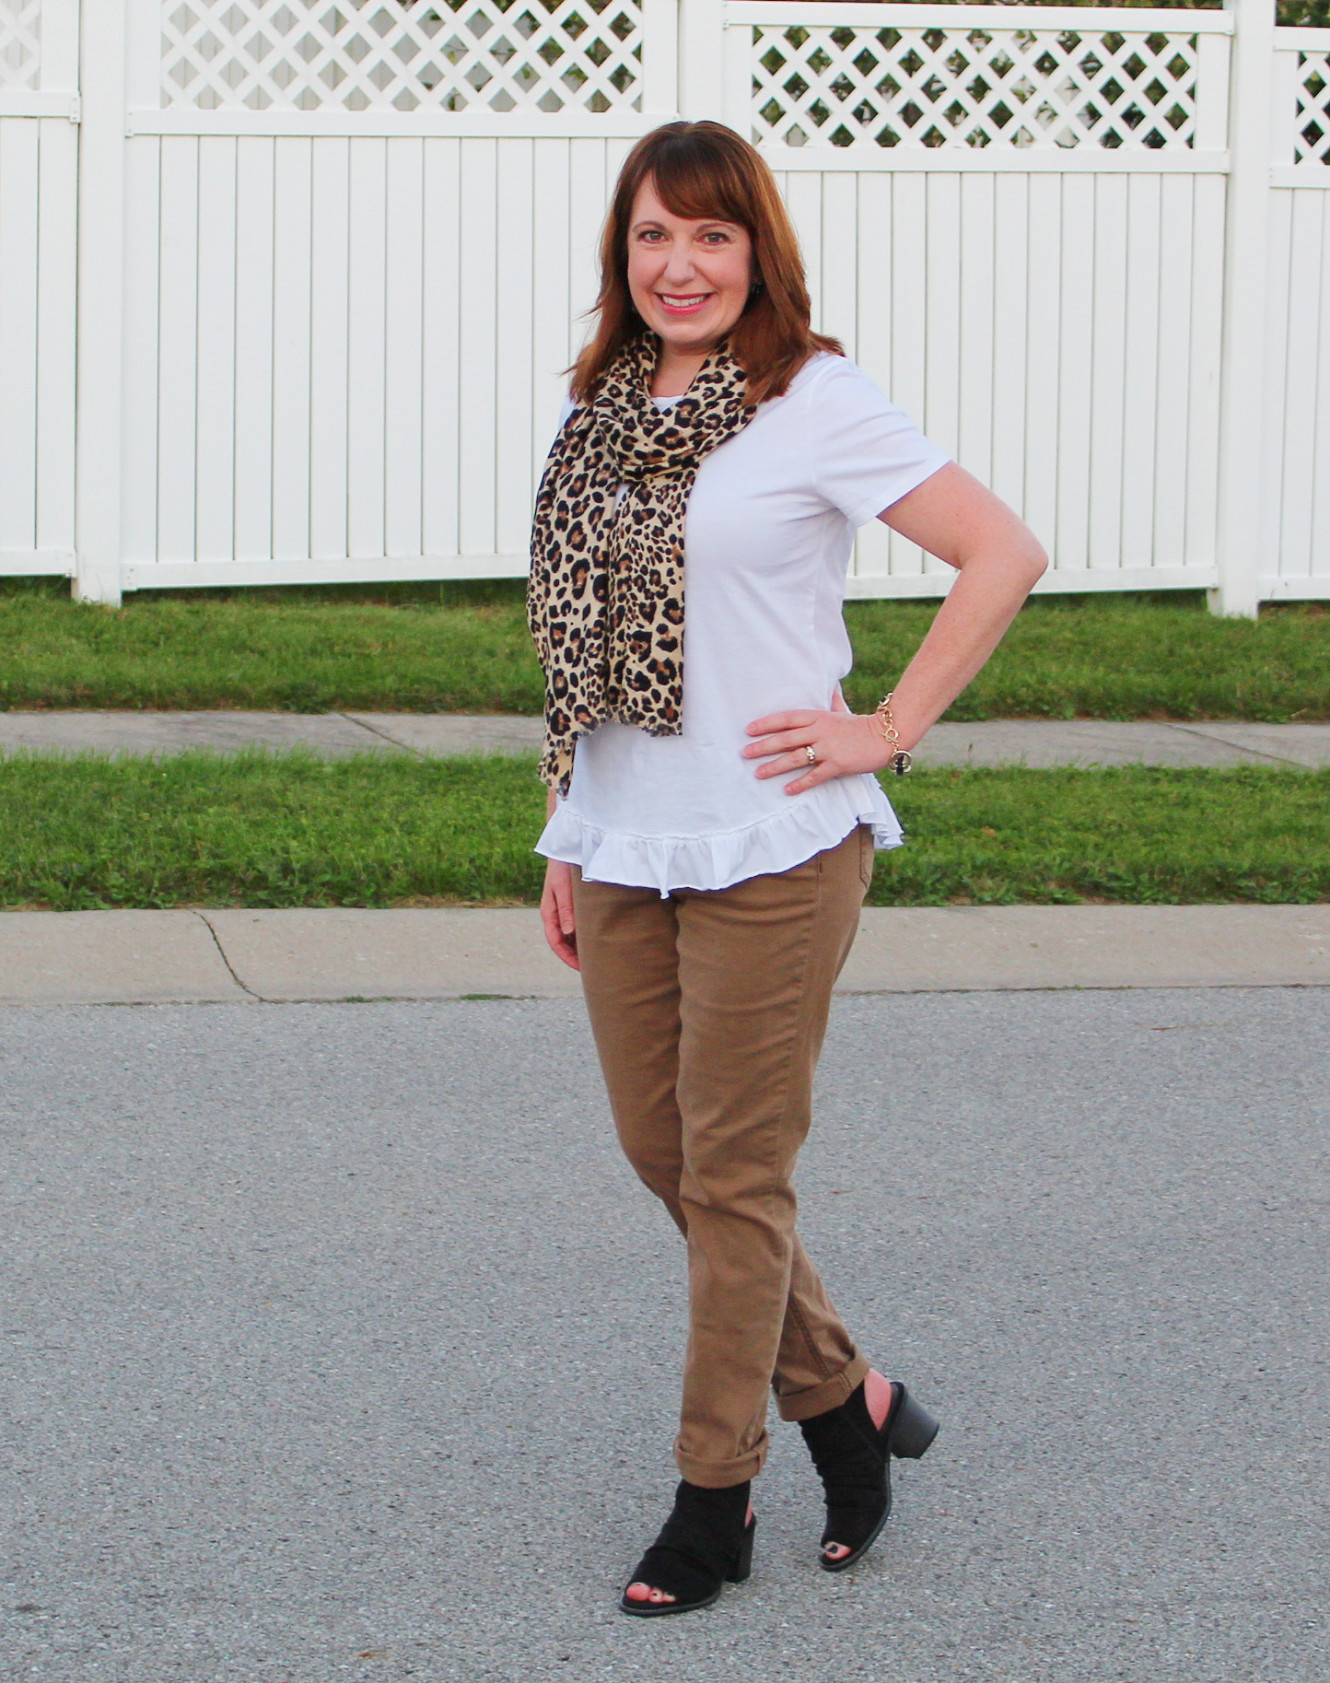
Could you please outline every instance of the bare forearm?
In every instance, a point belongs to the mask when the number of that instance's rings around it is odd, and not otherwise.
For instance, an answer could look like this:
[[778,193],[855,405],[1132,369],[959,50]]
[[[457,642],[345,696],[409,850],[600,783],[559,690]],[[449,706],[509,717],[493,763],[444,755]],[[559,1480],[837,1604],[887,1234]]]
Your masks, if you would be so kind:
[[920,646],[894,687],[892,710],[903,744],[913,746],[976,676],[1000,642],[1044,566],[1036,546],[1028,554],[1015,558],[997,554],[971,557],[961,571]]

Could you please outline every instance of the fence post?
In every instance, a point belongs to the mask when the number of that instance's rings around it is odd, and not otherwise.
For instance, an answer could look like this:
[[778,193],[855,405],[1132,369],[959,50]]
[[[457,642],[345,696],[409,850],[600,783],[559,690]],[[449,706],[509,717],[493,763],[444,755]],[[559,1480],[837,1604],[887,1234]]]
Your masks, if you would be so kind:
[[1209,592],[1210,608],[1216,613],[1255,617],[1258,607],[1261,529],[1263,401],[1267,299],[1267,245],[1271,157],[1271,91],[1275,33],[1275,0],[1224,0],[1236,26],[1231,57],[1228,138],[1231,164],[1227,188],[1217,538],[1218,587]]
[[725,121],[724,79],[723,68],[724,0],[679,0],[679,106],[681,117],[690,121],[705,119]]
[[644,113],[668,118],[678,112],[678,41],[679,29],[676,0],[643,0],[642,10],[643,26],[643,86],[642,109]]
[[123,317],[123,246],[127,0],[100,0],[81,7],[80,77],[81,113],[79,154],[76,431],[76,548],[74,594],[81,600],[120,605],[122,578],[121,465]]

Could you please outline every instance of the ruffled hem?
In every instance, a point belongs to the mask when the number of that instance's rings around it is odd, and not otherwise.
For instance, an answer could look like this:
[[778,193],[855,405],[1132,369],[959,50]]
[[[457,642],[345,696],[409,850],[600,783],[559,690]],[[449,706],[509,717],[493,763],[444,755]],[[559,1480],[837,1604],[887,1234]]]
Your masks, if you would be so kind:
[[576,864],[588,880],[657,889],[663,898],[676,889],[718,890],[755,876],[783,872],[843,840],[858,824],[870,825],[878,850],[899,847],[904,839],[900,823],[876,780],[867,774],[820,785],[814,798],[794,799],[787,811],[779,811],[743,829],[692,836],[644,836],[594,826],[561,800],[536,844],[535,851],[548,858]]

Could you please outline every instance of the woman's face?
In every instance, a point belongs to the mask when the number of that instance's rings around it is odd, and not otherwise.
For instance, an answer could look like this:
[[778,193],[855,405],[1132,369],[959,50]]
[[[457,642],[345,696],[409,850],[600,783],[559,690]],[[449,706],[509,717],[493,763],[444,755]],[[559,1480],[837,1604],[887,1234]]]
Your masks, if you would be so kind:
[[628,236],[627,279],[632,300],[644,323],[678,356],[705,356],[735,325],[747,305],[754,277],[751,239],[744,226],[718,219],[690,220],[673,215],[659,200],[650,177],[639,188],[631,214]]

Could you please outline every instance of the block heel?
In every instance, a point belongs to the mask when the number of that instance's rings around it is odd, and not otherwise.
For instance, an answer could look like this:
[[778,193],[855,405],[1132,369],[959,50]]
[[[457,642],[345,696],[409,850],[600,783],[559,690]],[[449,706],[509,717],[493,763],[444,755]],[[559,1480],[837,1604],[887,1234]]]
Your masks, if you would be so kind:
[[727,1575],[727,1581],[733,1583],[743,1583],[751,1576],[754,1547],[756,1523],[755,1518],[746,1527],[737,1557],[733,1566]]
[[887,1422],[890,1452],[900,1458],[920,1459],[935,1440],[940,1428],[938,1423],[924,1407],[911,1397],[903,1383],[895,1386],[897,1392],[896,1403]]

